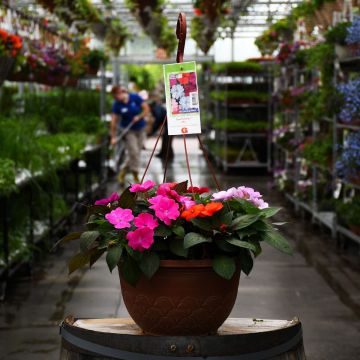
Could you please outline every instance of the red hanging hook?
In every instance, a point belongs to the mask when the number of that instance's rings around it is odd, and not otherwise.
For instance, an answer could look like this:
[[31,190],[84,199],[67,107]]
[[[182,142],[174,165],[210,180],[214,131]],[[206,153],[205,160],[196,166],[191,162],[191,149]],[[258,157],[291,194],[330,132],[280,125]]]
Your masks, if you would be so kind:
[[182,13],[179,13],[176,30],[176,34],[178,41],[178,47],[177,51],[176,62],[179,63],[183,62],[184,51],[186,38],[187,30],[186,17],[185,13],[181,12]]

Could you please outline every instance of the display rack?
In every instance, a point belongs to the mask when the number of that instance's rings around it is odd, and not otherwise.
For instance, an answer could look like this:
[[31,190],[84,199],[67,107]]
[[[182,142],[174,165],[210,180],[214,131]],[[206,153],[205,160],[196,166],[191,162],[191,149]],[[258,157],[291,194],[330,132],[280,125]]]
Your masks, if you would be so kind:
[[228,68],[225,63],[223,71],[214,69],[208,75],[208,82],[213,85],[210,91],[209,111],[210,117],[207,123],[206,141],[209,152],[215,160],[218,166],[226,172],[231,169],[244,168],[262,168],[270,170],[271,166],[271,156],[269,134],[271,127],[271,120],[268,96],[271,84],[269,73],[266,68],[259,65],[256,71],[248,69],[243,65],[241,70],[231,65],[235,64],[230,62]]
[[[296,64],[288,64],[281,67],[281,71],[274,81],[274,111],[277,115],[277,128],[291,129],[292,136],[285,146],[278,139],[278,133],[273,137],[274,155],[274,173],[275,181],[280,189],[284,192],[286,198],[293,204],[296,211],[310,213],[312,223],[317,223],[329,229],[333,238],[345,237],[360,244],[360,236],[346,228],[339,223],[339,217],[334,208],[327,209],[323,204],[324,200],[339,199],[345,196],[348,191],[356,192],[360,191],[360,186],[340,178],[335,165],[338,158],[340,145],[343,145],[349,132],[360,130],[360,126],[341,123],[336,114],[332,118],[324,117],[309,120],[306,124],[301,124],[299,120],[300,104],[296,103],[284,106],[281,102],[281,95],[283,91],[301,87],[307,87],[315,91],[318,85],[319,73],[316,69],[311,71],[303,69]],[[321,142],[325,133],[331,136],[332,155],[327,167],[304,158],[297,145],[305,142],[310,136],[314,141]],[[355,58],[340,60],[335,56],[333,84],[335,88],[340,78],[344,80],[349,78],[350,73],[360,72],[360,58]],[[294,149],[289,148],[289,144],[294,144]],[[305,183],[307,190],[303,191]]]

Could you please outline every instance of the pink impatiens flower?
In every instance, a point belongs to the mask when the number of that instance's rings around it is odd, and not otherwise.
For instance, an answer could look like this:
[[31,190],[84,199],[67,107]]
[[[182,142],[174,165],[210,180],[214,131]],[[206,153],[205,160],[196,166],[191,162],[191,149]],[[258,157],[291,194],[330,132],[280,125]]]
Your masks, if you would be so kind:
[[158,222],[151,214],[147,213],[141,213],[134,219],[134,223],[137,228],[148,228],[152,230],[156,228],[159,225]]
[[180,215],[178,202],[177,204],[175,200],[174,200],[162,195],[158,195],[154,197],[153,197],[148,200],[148,201],[153,205],[149,207],[155,211],[155,215],[167,225],[171,225],[171,220],[176,220],[179,216]]
[[262,199],[262,195],[256,191],[252,188],[243,186],[239,186],[241,187],[235,188],[236,187],[231,188],[226,191],[221,191],[213,194],[212,200],[219,201],[225,201],[234,198],[243,199],[248,201],[260,209],[268,208],[266,207],[270,206]]
[[113,192],[108,198],[100,199],[95,201],[95,205],[108,205],[108,204],[119,200],[119,195],[115,192]]
[[109,213],[105,215],[106,220],[107,219],[109,223],[113,224],[116,229],[119,229],[128,228],[131,226],[130,223],[134,218],[133,213],[132,215],[132,210],[128,209],[123,209],[119,207],[115,209]]
[[130,232],[126,235],[126,237],[128,241],[128,245],[134,250],[136,250],[141,252],[147,249],[149,249],[154,242],[154,231],[151,229],[144,227],[145,228],[140,228]]
[[153,181],[149,180],[148,180],[141,184],[133,184],[130,188],[130,192],[145,192],[153,188],[155,184]]
[[196,202],[192,200],[192,198],[185,196],[180,196],[178,200],[181,204],[183,204],[186,210],[195,205],[196,203]]

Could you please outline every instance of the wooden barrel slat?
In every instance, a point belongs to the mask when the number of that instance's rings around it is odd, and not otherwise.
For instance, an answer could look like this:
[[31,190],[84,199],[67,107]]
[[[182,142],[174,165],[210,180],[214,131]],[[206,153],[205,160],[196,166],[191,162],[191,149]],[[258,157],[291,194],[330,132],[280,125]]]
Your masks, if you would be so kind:
[[66,318],[61,325],[62,347],[62,360],[82,360],[86,359],[99,360],[111,359],[132,360],[158,360],[174,358],[178,360],[199,360],[203,359],[212,360],[304,360],[305,356],[303,347],[301,323],[296,319],[291,321],[281,320],[249,319],[241,319],[229,318],[219,330],[218,335],[200,336],[158,336],[144,335],[131,319],[80,319]]

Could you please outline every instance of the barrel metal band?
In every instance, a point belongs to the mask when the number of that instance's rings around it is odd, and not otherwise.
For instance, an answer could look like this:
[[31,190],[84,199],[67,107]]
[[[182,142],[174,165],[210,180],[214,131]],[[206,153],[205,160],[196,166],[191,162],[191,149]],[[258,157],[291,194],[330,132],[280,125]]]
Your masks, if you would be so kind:
[[301,328],[294,337],[284,343],[269,349],[247,354],[224,356],[206,356],[186,357],[182,357],[167,355],[151,355],[126,351],[109,347],[91,342],[78,337],[72,334],[62,326],[60,328],[60,333],[63,339],[80,349],[82,349],[95,354],[121,360],[162,360],[172,358],[179,360],[221,360],[225,359],[230,360],[265,360],[283,354],[292,349],[302,340],[302,331]]

